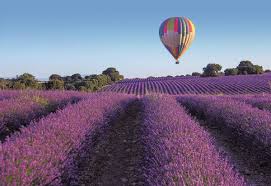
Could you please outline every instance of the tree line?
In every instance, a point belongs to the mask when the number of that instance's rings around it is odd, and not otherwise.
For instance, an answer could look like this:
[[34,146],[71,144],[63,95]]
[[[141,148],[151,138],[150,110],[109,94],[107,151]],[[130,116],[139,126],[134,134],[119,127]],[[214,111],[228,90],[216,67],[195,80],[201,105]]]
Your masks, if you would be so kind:
[[224,76],[243,75],[257,74],[261,74],[267,72],[271,72],[270,70],[264,70],[262,66],[258,65],[254,65],[251,61],[245,60],[246,61],[241,61],[237,67],[233,68],[228,68],[223,71],[225,72],[221,72],[222,68],[223,67],[219,64],[211,63],[207,65],[207,66],[203,68],[203,72],[201,73],[197,72],[193,72],[192,75],[193,76],[211,77]]
[[78,73],[74,74],[70,76],[61,76],[57,74],[52,74],[49,78],[49,80],[45,82],[37,80],[32,74],[26,73],[20,75],[15,78],[9,79],[0,78],[0,89],[28,89],[51,90],[72,90],[87,91],[91,92],[96,91],[107,85],[109,85],[120,80],[124,79],[124,76],[119,73],[116,68],[110,67],[105,70],[100,74],[86,75],[88,76],[83,77]]
[[[87,75],[83,77],[78,73],[74,74],[70,76],[61,76],[57,74],[52,74],[49,78],[49,80],[45,82],[37,80],[32,74],[26,73],[20,75],[15,78],[9,79],[0,78],[0,89],[21,89],[19,90],[28,89],[51,90],[75,90],[93,92],[99,90],[103,87],[111,84],[120,80],[124,79],[124,76],[119,73],[116,68],[110,67],[105,70],[100,74]],[[263,70],[263,66],[255,65],[250,61],[245,61],[241,61],[237,67],[233,68],[226,68],[222,73],[222,66],[219,64],[211,63],[204,67],[202,73],[197,72],[193,72],[191,75],[187,74],[186,76],[216,77],[219,76],[245,75],[254,74],[261,74],[267,72],[271,72],[270,70]]]

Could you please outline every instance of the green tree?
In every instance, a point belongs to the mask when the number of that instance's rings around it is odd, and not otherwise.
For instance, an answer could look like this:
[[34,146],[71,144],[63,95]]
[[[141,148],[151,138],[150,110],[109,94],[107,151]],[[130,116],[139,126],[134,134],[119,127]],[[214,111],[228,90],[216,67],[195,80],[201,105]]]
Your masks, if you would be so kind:
[[255,74],[261,74],[265,71],[263,71],[263,67],[258,65],[254,65],[254,70],[255,68],[254,73]]
[[64,88],[64,81],[62,80],[57,79],[54,79],[50,80],[47,84],[47,89],[59,90],[63,90]]
[[87,92],[89,90],[84,86],[80,86],[78,90],[80,91],[84,91]]
[[218,76],[220,71],[221,71],[222,67],[221,65],[217,64],[208,64],[207,66],[203,68],[203,72],[202,76],[207,77],[214,77]]
[[201,76],[201,73],[197,72],[193,72],[192,75],[193,76]]
[[9,88],[8,87],[8,81],[2,78],[0,78],[0,88],[1,90]]
[[66,90],[76,90],[76,87],[71,83],[66,83],[64,86]]
[[107,68],[104,72],[103,70],[102,74],[107,75],[110,77],[113,82],[114,82],[124,79],[124,77],[125,76],[121,75],[120,74],[115,68],[111,67],[109,68]]
[[18,80],[22,80],[25,81],[29,80],[34,81],[35,80],[35,76],[32,76],[34,75],[27,73],[25,73],[17,77]]
[[91,79],[90,81],[93,87],[93,91],[99,90],[99,85],[98,87],[99,83],[97,79]]
[[97,82],[94,81],[96,80],[87,80],[89,81],[85,81],[84,84],[84,85],[88,91],[93,91],[98,89]]
[[73,81],[79,81],[83,79],[81,75],[78,73],[74,74],[71,76],[71,77]]
[[97,75],[98,74],[93,74],[91,75],[85,76],[85,79],[88,80],[95,78]]
[[124,76],[123,75],[119,75],[119,80],[123,80],[124,78]]
[[[35,89],[41,89],[42,85],[38,82],[39,81],[35,79],[35,75],[34,77],[33,75],[28,73],[25,73],[19,76],[15,79],[16,83],[15,87],[18,87],[18,89],[26,88]],[[19,84],[22,84],[20,87]]]
[[72,82],[73,80],[71,76],[64,76],[62,79],[66,82]]
[[62,80],[62,77],[60,75],[56,74],[52,74],[49,78],[49,80]]
[[12,89],[20,89],[21,90],[26,89],[26,87],[24,83],[20,83],[19,81],[14,81],[12,85]]
[[111,80],[110,76],[103,74],[99,74],[101,75],[97,75],[94,79],[96,79],[98,82],[98,87],[102,87],[106,85],[111,84],[112,80]]
[[245,61],[241,61],[237,67],[238,71],[238,74],[242,74],[244,75],[248,74],[252,74],[254,70],[254,66],[252,62],[247,60]]
[[237,67],[238,71],[238,74],[244,74],[242,75],[251,74],[262,74],[263,72],[263,67],[258,65],[254,65],[251,61],[245,60],[246,61],[241,61]]
[[237,75],[238,73],[238,69],[236,68],[229,68],[224,70],[225,76]]

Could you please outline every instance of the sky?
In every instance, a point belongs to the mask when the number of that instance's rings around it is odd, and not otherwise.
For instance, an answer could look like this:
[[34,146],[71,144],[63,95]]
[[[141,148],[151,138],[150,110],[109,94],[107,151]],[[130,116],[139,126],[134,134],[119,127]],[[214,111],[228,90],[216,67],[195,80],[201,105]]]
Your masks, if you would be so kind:
[[[271,67],[271,23],[271,2],[260,0],[255,1],[245,0],[229,0],[225,1],[211,0],[198,1],[192,0],[135,0],[25,0],[0,0],[0,77],[12,77],[27,72],[32,74],[39,78],[45,78],[54,73],[62,75],[71,75],[75,73],[85,74],[99,74],[108,67],[116,67],[126,78],[190,74],[194,72],[201,72],[203,67],[210,63],[218,63],[222,65],[223,69],[237,66],[241,60],[250,60],[254,63],[261,65],[266,69]],[[180,64],[176,65],[173,58],[161,43],[158,32],[160,25],[167,17],[186,16],[196,25],[196,37],[191,46],[180,60]]]

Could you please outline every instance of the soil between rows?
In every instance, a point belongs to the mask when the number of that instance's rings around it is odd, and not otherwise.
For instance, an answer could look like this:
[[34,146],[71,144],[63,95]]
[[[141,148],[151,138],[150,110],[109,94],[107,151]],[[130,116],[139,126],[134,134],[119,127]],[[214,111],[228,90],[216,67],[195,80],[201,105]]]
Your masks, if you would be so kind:
[[124,112],[119,113],[113,120],[111,120],[108,126],[88,139],[84,148],[84,155],[81,155],[77,162],[78,166],[76,171],[77,177],[76,185],[104,185],[102,186],[111,185],[144,185],[144,178],[141,170],[143,163],[144,150],[143,145],[140,139],[141,137],[141,119],[142,103],[138,100],[128,103],[128,105]]
[[[78,165],[76,172],[77,185],[146,185],[142,171],[144,163],[144,147],[141,140],[142,134],[142,120],[143,104],[138,100],[132,102],[126,107],[125,111],[118,114],[115,118],[111,120],[108,126],[102,130],[98,131],[95,135],[88,137],[84,146],[84,152],[77,161]],[[260,143],[251,143],[255,140],[251,138],[245,138],[239,135],[236,131],[229,128],[222,124],[208,122],[198,117],[199,123],[207,130],[214,139],[215,144],[219,152],[232,163],[234,169],[241,174],[249,185],[270,185],[271,181],[271,164],[270,157]]]
[[196,117],[195,119],[205,128],[214,139],[214,142],[216,147],[222,156],[229,160],[233,167],[237,172],[244,177],[248,185],[266,186],[271,184],[271,158],[269,154],[260,142],[257,142],[255,138],[251,137],[246,137],[240,136],[237,131],[224,125],[222,122],[220,123],[209,122],[202,117],[195,116],[194,112],[190,111],[191,114]]

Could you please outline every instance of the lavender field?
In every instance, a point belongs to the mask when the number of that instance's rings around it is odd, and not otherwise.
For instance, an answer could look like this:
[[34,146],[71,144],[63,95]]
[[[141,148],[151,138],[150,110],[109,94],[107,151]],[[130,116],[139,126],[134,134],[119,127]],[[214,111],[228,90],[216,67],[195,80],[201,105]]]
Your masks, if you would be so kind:
[[267,93],[271,93],[271,73],[267,73],[262,75],[236,76],[210,77],[204,77],[206,78],[189,76],[187,77],[165,77],[155,78],[153,77],[145,79],[130,79],[124,80],[114,84],[115,85],[105,87],[104,90],[105,91],[124,93],[142,95],[156,93],[176,95],[183,94],[210,94],[214,95],[223,94],[229,95],[240,94],[252,94]]
[[259,75],[213,78],[187,77],[174,77],[124,80],[107,87],[102,91],[95,93],[86,93],[71,91],[0,91],[0,185],[124,185],[226,185],[269,185],[271,181],[271,93],[270,86],[271,74]]

